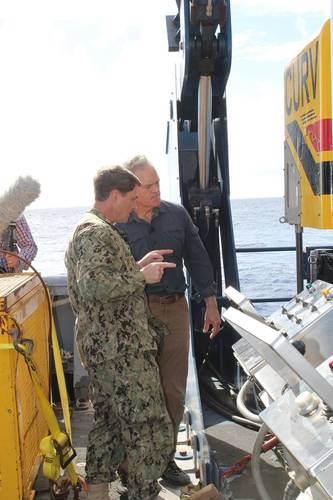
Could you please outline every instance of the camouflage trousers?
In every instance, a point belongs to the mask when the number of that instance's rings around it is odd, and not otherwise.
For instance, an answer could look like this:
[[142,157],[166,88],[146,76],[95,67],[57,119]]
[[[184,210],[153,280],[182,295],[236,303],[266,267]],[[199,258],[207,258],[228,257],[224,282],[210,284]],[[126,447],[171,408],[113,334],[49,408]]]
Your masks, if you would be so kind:
[[167,412],[154,352],[140,352],[135,355],[123,355],[116,359],[88,368],[94,395],[95,420],[88,438],[86,465],[86,482],[95,484],[115,481],[118,467],[127,456],[128,462],[128,500],[153,500],[158,494],[160,490],[157,480],[164,471],[172,453],[173,447],[173,430],[170,418]]

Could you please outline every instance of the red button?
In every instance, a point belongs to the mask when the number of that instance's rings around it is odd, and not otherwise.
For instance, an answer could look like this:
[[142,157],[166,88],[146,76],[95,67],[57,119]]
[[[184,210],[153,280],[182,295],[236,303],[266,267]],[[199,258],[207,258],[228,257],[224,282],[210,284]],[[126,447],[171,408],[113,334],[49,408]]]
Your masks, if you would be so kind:
[[329,362],[329,366],[332,371],[333,371],[333,359]]

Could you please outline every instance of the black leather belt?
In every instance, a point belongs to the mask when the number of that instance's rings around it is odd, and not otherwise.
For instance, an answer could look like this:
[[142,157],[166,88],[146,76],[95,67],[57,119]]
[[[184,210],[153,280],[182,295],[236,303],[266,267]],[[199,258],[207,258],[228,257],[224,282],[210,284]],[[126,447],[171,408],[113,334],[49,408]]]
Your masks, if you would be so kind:
[[177,293],[175,294],[166,295],[156,294],[149,294],[148,297],[150,302],[162,304],[171,304],[176,302],[185,296],[183,295],[185,294]]

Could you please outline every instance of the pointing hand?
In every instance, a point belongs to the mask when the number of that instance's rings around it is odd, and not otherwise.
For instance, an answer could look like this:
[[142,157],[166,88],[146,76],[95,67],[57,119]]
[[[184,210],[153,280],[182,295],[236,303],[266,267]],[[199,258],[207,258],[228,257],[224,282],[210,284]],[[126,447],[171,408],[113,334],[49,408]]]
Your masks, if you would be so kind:
[[154,250],[148,253],[139,261],[137,263],[141,269],[153,262],[160,262],[164,260],[164,255],[167,255],[173,253],[173,250],[169,249],[163,249],[159,250]]
[[175,263],[163,262],[152,262],[141,269],[142,274],[143,273],[145,280],[147,284],[152,284],[160,282],[163,276],[164,270],[168,268],[175,268],[176,264]]

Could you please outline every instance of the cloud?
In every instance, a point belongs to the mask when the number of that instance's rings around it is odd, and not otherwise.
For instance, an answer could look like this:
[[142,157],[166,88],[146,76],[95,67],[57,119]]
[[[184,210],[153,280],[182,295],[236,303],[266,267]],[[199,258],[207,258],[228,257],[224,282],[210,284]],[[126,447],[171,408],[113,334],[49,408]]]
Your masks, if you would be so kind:
[[[307,15],[298,15],[284,19],[283,17],[274,16],[266,21],[267,28],[264,30],[255,29],[258,23],[254,23],[254,27],[241,30],[234,29],[233,38],[233,60],[262,61],[287,61],[301,51],[303,47],[319,34],[320,29],[324,23],[326,17],[322,16],[315,23],[313,17],[307,13]],[[284,23],[284,33],[282,34],[276,26],[280,23]]]
[[[283,196],[284,136],[284,122],[283,75],[284,69],[291,59],[296,56],[311,39],[317,36],[328,12],[329,2],[312,2],[293,0],[274,2],[270,0],[235,0],[233,5],[234,15],[233,46],[233,64],[227,89],[228,105],[229,144],[231,188],[231,197]],[[238,29],[248,25],[248,29]]]
[[283,154],[284,150],[283,105],[283,89],[277,85],[273,86],[264,82],[260,83],[250,85],[248,94],[232,89],[228,91],[228,113],[229,147],[231,187],[231,197],[236,198],[283,196],[283,169],[284,163]]
[[[0,29],[0,62],[2,69],[0,84],[0,132],[2,139],[0,160],[7,173],[2,182],[3,191],[20,175],[29,174],[39,179],[42,185],[42,194],[35,206],[89,205],[92,197],[92,176],[100,165],[122,162],[130,156],[142,151],[152,158],[158,168],[163,168],[169,92],[171,88],[164,15],[154,2],[147,2],[147,12],[155,18],[143,18],[137,2],[126,6],[133,24],[123,24],[124,14],[121,2],[113,2],[115,9],[110,9],[110,1],[99,19],[95,12],[89,22],[87,4],[80,11],[80,21],[76,18],[69,23],[60,19],[64,13],[60,9],[57,16],[37,2],[33,2],[26,18],[8,15]],[[44,17],[35,16],[38,4]],[[133,33],[136,25],[135,36],[124,37],[125,32]],[[74,15],[70,8],[66,12],[67,19]],[[112,20],[108,33],[108,17],[113,14]],[[102,3],[98,1],[97,12]]]
[[[277,42],[273,43],[267,40],[265,32],[256,32],[253,30],[246,30],[234,35],[233,60],[236,61],[240,60],[255,61],[282,61],[287,62],[290,58],[295,56],[303,47],[305,44],[304,38],[294,41]],[[309,41],[311,37],[306,40]]]
[[31,0],[28,2],[25,0],[8,0],[1,3],[1,17],[9,17],[29,19],[36,16],[40,19],[51,19],[85,21],[91,22],[104,20],[109,23],[120,33],[125,24],[142,20],[144,24],[154,24],[153,20],[157,12],[163,12],[168,10],[171,15],[176,12],[176,3],[172,0],[163,0],[162,3],[155,0],[146,0],[139,2],[136,0],[127,0],[126,2],[105,0],[70,0],[57,0],[57,2],[51,2],[43,0]]
[[[37,202],[38,206],[90,205],[92,196],[92,178],[97,168],[104,164],[118,163],[139,152],[147,154],[158,169],[162,179],[162,190],[166,194],[168,172],[165,152],[166,126],[172,82],[171,56],[167,51],[167,40],[164,15],[176,13],[175,0],[113,2],[109,0],[59,0],[53,3],[42,0],[7,0],[1,4],[0,43],[0,62],[2,74],[0,81],[0,134],[2,139],[0,161],[7,174],[1,178],[3,190],[20,175],[30,174],[39,179],[42,185],[42,195]],[[263,75],[264,61],[275,62],[279,72],[279,64],[290,60],[304,44],[305,37],[312,32],[311,15],[324,15],[324,2],[319,0],[315,3],[304,0],[234,0],[232,7],[234,19],[233,30],[233,65],[228,89],[229,131],[232,197],[282,195],[283,183],[283,121],[282,78],[272,86]],[[295,29],[292,39],[282,28],[275,40],[270,37],[270,27],[263,16],[270,20],[273,15],[292,16]],[[239,16],[245,29],[234,29]],[[176,178],[170,182],[175,188]],[[233,75],[237,76],[237,81],[232,81]]]
[[240,7],[242,10],[243,15],[264,16],[274,16],[278,14],[289,15],[295,15],[317,14],[325,16],[329,16],[330,10],[330,2],[327,0],[316,0],[315,2],[312,0],[278,0],[280,1],[272,0],[234,0],[233,4],[233,8]]

